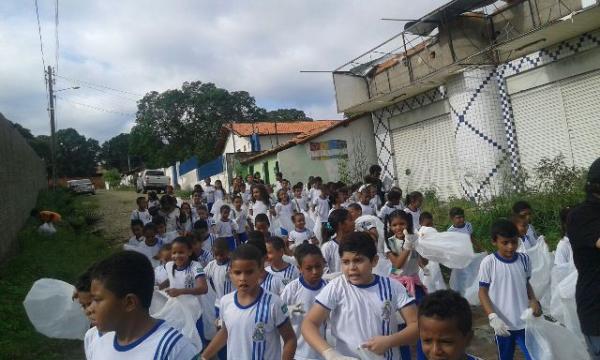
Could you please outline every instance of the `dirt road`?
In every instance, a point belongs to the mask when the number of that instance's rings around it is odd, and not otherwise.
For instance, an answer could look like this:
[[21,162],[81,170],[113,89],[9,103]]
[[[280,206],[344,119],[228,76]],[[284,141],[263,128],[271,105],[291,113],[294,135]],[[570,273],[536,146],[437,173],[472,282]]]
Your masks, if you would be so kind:
[[115,247],[126,241],[130,236],[130,219],[131,211],[136,208],[136,199],[139,195],[134,191],[98,190],[96,195],[98,202],[102,220],[98,222],[94,230],[101,231],[108,243]]

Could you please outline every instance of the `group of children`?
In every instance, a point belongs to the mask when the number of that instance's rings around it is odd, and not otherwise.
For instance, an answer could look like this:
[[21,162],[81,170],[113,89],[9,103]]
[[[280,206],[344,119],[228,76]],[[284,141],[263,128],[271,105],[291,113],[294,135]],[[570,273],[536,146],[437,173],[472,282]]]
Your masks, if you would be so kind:
[[[348,188],[338,183],[322,184],[319,178],[310,179],[308,188],[299,183],[290,189],[288,182],[279,175],[274,190],[277,202],[263,184],[236,182],[236,192],[230,196],[219,186],[211,189],[197,187],[189,204],[167,194],[161,198],[157,209],[149,210],[146,198],[140,197],[131,216],[132,237],[125,247],[130,251],[120,252],[91,267],[77,285],[79,301],[93,323],[85,342],[87,359],[125,358],[204,359],[402,359],[410,359],[411,347],[416,347],[417,359],[477,359],[465,352],[473,336],[470,305],[457,292],[450,290],[428,292],[417,275],[429,262],[416,251],[420,229],[434,226],[431,214],[421,211],[423,194],[411,192],[403,205],[401,189],[393,188],[382,198],[376,183]],[[537,237],[531,223],[531,207],[520,201],[511,220],[498,220],[491,228],[491,239],[497,250],[482,261],[479,273],[479,298],[495,334],[500,359],[512,359],[516,343],[529,359],[524,340],[524,324],[519,315],[529,306],[538,317],[542,310],[529,282],[532,267],[527,254],[517,249],[534,245]],[[191,295],[198,298],[204,310],[196,326],[203,343],[201,355],[194,353],[194,346],[176,330],[150,316],[149,309],[154,289],[164,290],[169,296]],[[449,213],[453,225],[448,230],[472,235],[473,230],[462,209],[454,207]],[[379,230],[369,216],[378,217],[386,226]],[[318,226],[307,226],[311,220]]]

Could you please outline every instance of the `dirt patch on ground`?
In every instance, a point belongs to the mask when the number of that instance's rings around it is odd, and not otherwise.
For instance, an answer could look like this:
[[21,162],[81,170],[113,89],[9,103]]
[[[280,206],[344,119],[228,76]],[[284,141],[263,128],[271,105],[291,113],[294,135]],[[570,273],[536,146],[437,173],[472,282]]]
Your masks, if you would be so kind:
[[98,211],[101,215],[101,219],[95,226],[93,231],[100,231],[110,245],[115,247],[127,241],[130,236],[130,217],[131,213],[136,207],[136,199],[139,195],[133,191],[116,191],[98,190],[96,194],[99,206]]

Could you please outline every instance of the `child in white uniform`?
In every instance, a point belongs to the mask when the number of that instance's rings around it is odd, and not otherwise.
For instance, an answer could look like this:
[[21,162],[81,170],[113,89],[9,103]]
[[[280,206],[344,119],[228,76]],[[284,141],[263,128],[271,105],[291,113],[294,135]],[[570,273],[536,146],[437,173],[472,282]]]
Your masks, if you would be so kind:
[[130,217],[131,220],[138,220],[142,221],[144,225],[152,221],[152,217],[147,209],[148,205],[146,198],[142,196],[137,198],[136,201],[138,208],[132,211],[132,213]]
[[318,244],[318,240],[312,230],[306,228],[305,217],[303,213],[295,213],[292,218],[293,220],[295,229],[289,233],[288,238],[288,248],[293,249],[301,244],[306,243]]
[[[305,313],[308,312],[315,302],[315,298],[327,283],[322,278],[325,263],[322,255],[318,247],[312,244],[302,244],[295,248],[294,254],[296,258],[301,276],[287,284],[281,296],[282,301],[288,306],[288,311],[290,312],[291,320],[297,339],[297,347],[295,355],[295,360],[314,360],[321,359],[320,354],[310,347],[305,341],[301,334],[301,325]],[[325,337],[325,324],[320,327],[320,336]]]
[[293,208],[296,213],[307,212],[308,210],[308,202],[305,196],[303,196],[303,188],[301,183],[300,183],[293,186],[293,198],[291,201]]
[[149,223],[144,226],[144,241],[140,243],[132,249],[145,255],[154,267],[159,265],[158,254],[163,244],[161,241],[156,238],[156,227],[153,223]]
[[290,231],[292,230],[291,225],[292,225],[291,218],[294,213],[293,205],[289,200],[289,195],[284,189],[280,189],[277,194],[279,202],[274,206],[275,214],[280,220],[280,229],[282,236],[287,237]]
[[[105,334],[92,343],[90,360],[103,360],[107,359],[124,360],[150,359],[157,358],[170,360],[183,359],[193,359],[198,353],[198,349],[177,331],[160,320],[153,319],[148,313],[152,298],[154,273],[151,265],[143,255],[130,251],[122,251],[114,254],[94,266],[91,277],[92,281],[91,292],[95,299],[112,299],[110,307],[102,306],[103,302],[95,301],[90,305],[92,316],[96,321],[98,331]],[[124,301],[125,297],[131,297],[136,300]]]
[[237,231],[239,243],[245,243],[248,239],[247,233],[248,227],[248,213],[247,209],[243,205],[243,199],[239,196],[235,196],[233,200],[233,210],[232,208],[233,219],[237,225]]
[[518,244],[518,231],[515,225],[507,220],[498,220],[492,226],[492,241],[496,248],[496,252],[485,257],[481,263],[479,273],[479,298],[482,306],[495,332],[499,359],[504,360],[513,360],[515,344],[518,344],[527,359],[531,359],[525,344],[525,322],[521,318],[521,313],[530,306],[535,316],[541,316],[541,308],[529,282],[531,274],[531,264],[529,258],[526,254],[517,252]]
[[231,252],[237,246],[237,242],[236,237],[237,237],[238,225],[235,220],[230,219],[231,209],[229,205],[222,205],[220,211],[221,216],[220,220],[215,223],[215,233],[217,237],[223,237],[228,240]]
[[257,248],[249,244],[243,244],[233,252],[231,260],[231,278],[237,290],[224,296],[220,302],[222,321],[222,327],[203,353],[201,360],[209,359],[216,355],[221,348],[227,345],[227,359],[243,359],[292,360],[296,349],[296,338],[288,317],[287,308],[277,296],[261,288],[260,283],[260,278],[263,271],[263,256]]
[[402,210],[401,203],[402,192],[395,190],[391,190],[387,195],[387,201],[379,211],[377,215],[383,223],[387,223],[387,216],[396,210]]
[[286,285],[291,281],[299,277],[298,269],[294,266],[284,261],[283,259],[285,244],[282,238],[276,237],[271,237],[266,239],[267,258],[269,265],[265,267],[265,270],[273,275],[280,277],[284,285]]
[[[360,355],[364,352],[383,353],[385,359],[399,359],[398,346],[415,344],[418,335],[416,306],[402,285],[388,278],[372,274],[371,270],[375,266],[377,259],[375,244],[367,234],[358,232],[348,235],[340,245],[339,253],[342,260],[343,275],[334,279],[326,285],[316,297],[316,302],[307,315],[302,326],[302,334],[306,342],[325,359],[341,359],[345,356],[355,358],[368,358]],[[321,335],[320,328],[329,317],[332,333],[336,341],[335,350]],[[397,332],[397,314],[398,310],[407,325],[404,330]]]
[[563,238],[561,238],[557,245],[555,253],[554,262],[555,265],[570,264],[574,266],[573,253],[570,243],[569,239],[566,234],[566,223],[568,214],[571,209],[567,207],[562,209],[559,214],[561,222],[561,229],[563,234]]
[[415,191],[408,194],[406,198],[406,207],[404,211],[411,215],[413,220],[413,227],[415,232],[419,232],[420,226],[419,222],[421,211],[421,207],[424,199],[423,194],[417,191]]
[[336,209],[329,217],[324,233],[323,244],[321,248],[326,264],[328,273],[336,273],[341,271],[341,266],[339,252],[339,241],[349,234],[353,232],[355,227],[354,221],[351,219],[349,211],[345,209]]
[[136,219],[135,220],[131,220],[131,224],[130,226],[132,234],[132,237],[129,239],[128,244],[132,246],[137,246],[142,242],[144,241],[143,232],[144,223],[140,220]]

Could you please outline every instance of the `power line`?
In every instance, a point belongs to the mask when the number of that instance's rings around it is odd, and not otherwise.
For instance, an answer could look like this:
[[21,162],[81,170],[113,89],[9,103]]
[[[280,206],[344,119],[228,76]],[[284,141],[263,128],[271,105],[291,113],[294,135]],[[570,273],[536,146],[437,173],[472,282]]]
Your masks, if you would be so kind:
[[98,87],[81,83],[81,82],[63,79],[64,80],[77,85],[83,87],[89,88],[108,95],[113,96],[130,101],[135,102],[139,101],[138,100],[128,96],[120,95],[117,93],[111,92]]
[[59,24],[59,0],[55,0],[55,53],[55,72],[58,73],[59,59],[59,34],[58,30]]
[[44,53],[43,46],[43,42],[41,28],[39,14],[38,0],[34,0],[36,14],[38,30],[39,37],[40,43],[40,48],[42,60],[44,75],[46,70],[46,69]]
[[136,93],[130,91],[122,90],[107,86],[98,84],[96,84],[86,81],[71,78],[60,75],[56,75],[57,77],[73,82],[80,84],[84,84],[88,86],[91,86],[105,89],[117,92],[136,96],[141,97],[145,96],[144,95]]
[[115,114],[125,116],[134,116],[137,114],[133,113],[128,113],[116,110],[109,109],[105,109],[100,107],[88,104],[73,101],[57,95],[56,97],[60,98],[62,101],[87,108],[102,112]]

